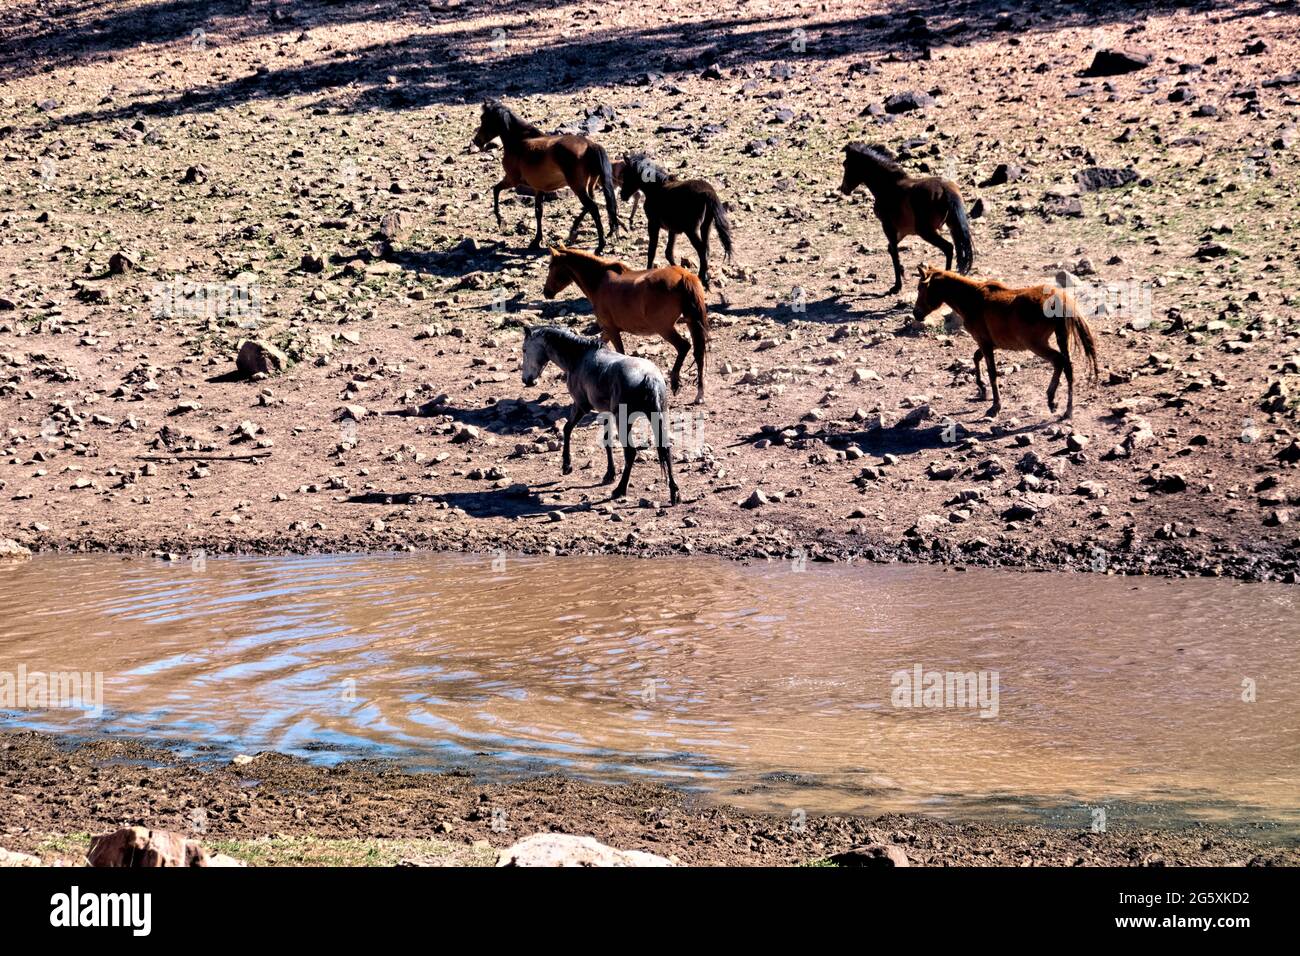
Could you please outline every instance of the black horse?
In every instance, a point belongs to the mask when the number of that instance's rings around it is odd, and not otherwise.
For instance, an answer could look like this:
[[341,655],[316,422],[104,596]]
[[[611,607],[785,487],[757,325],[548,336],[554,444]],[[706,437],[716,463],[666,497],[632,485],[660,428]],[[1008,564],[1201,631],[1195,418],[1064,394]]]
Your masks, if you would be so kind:
[[946,222],[956,245],[958,270],[962,275],[970,272],[973,260],[970,227],[966,211],[956,185],[939,177],[914,177],[908,174],[883,147],[852,143],[845,147],[844,173],[840,191],[847,196],[859,185],[865,184],[874,196],[874,210],[883,227],[895,273],[895,281],[889,294],[900,292],[903,282],[903,272],[898,249],[899,241],[916,234],[945,254],[946,269],[952,270],[954,247],[938,231]]
[[732,229],[725,207],[710,184],[702,179],[679,180],[649,160],[644,153],[633,153],[624,158],[621,195],[625,202],[639,191],[645,195],[645,210],[649,229],[647,269],[654,268],[660,228],[665,226],[669,230],[665,252],[670,264],[675,265],[674,243],[678,233],[685,233],[700,258],[699,277],[707,289],[711,286],[708,273],[710,233],[715,224],[727,259],[732,257]]

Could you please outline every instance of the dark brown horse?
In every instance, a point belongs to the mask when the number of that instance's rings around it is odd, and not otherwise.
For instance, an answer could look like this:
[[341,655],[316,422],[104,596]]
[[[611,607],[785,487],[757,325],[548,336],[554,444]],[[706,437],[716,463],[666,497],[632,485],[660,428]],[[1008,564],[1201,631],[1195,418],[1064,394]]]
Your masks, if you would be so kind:
[[710,288],[708,247],[711,229],[716,224],[720,241],[727,259],[732,257],[732,238],[731,225],[725,208],[711,185],[702,179],[680,180],[649,160],[643,152],[626,155],[623,161],[621,197],[626,202],[640,191],[645,197],[645,209],[649,230],[647,268],[654,268],[660,229],[664,226],[668,232],[665,254],[670,264],[675,265],[674,244],[678,234],[685,233],[698,255],[700,262],[699,276],[705,288]]
[[958,271],[965,275],[971,270],[973,259],[969,221],[957,187],[951,182],[938,177],[911,177],[883,147],[852,143],[845,147],[844,176],[839,190],[847,196],[859,185],[865,184],[874,196],[874,210],[881,223],[886,236],[895,274],[895,282],[887,294],[898,293],[902,288],[903,272],[898,249],[899,241],[915,234],[944,252],[947,269],[952,269],[954,246],[941,236],[939,231],[946,222],[956,245]]
[[[621,333],[657,334],[673,345],[677,353],[670,380],[673,394],[680,389],[680,372],[687,354],[693,349],[697,370],[697,405],[704,399],[704,370],[709,320],[701,282],[695,275],[680,267],[672,266],[643,271],[633,270],[617,260],[601,258],[580,250],[552,248],[550,266],[543,292],[546,299],[552,299],[572,283],[576,283],[591,303],[603,338],[612,343],[617,352],[626,353]],[[674,328],[680,319],[685,319],[691,338],[690,343]]]
[[[981,281],[922,265],[918,267],[919,282],[913,316],[919,321],[946,303],[978,345],[974,359],[979,400],[985,398],[986,390],[980,374],[981,357],[986,363],[994,401],[986,416],[995,417],[1001,409],[994,355],[995,348],[1019,351],[1031,351],[1050,362],[1054,370],[1047,392],[1048,410],[1056,411],[1056,391],[1063,371],[1068,384],[1068,400],[1064,418],[1072,418],[1074,374],[1069,345],[1080,345],[1094,380],[1098,374],[1095,337],[1083,317],[1073,296],[1066,290],[1047,285],[1013,288],[994,281]],[[1057,349],[1048,344],[1055,334]]]
[[545,193],[554,193],[567,185],[578,198],[583,208],[573,227],[574,235],[583,216],[590,214],[594,219],[598,235],[597,253],[604,251],[605,232],[593,194],[597,183],[605,196],[611,236],[618,232],[617,203],[612,165],[604,148],[583,136],[568,134],[550,135],[520,118],[500,102],[490,101],[483,105],[480,124],[472,143],[481,150],[496,138],[502,141],[504,176],[493,188],[493,207],[499,229],[503,227],[498,200],[503,189],[526,185],[533,191],[535,199],[536,233],[530,248],[540,248],[542,241],[542,207]]

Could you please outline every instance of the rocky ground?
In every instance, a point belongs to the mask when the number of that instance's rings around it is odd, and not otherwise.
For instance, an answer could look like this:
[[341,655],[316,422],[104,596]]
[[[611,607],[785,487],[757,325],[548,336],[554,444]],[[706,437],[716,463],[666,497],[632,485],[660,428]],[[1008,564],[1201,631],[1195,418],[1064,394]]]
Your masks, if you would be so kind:
[[876,818],[817,816],[795,823],[791,818],[757,815],[651,786],[600,786],[554,776],[507,784],[487,784],[468,774],[405,773],[380,764],[357,763],[326,769],[273,753],[218,766],[179,759],[173,753],[126,741],[103,741],[81,745],[36,734],[0,734],[0,848],[38,855],[46,863],[79,864],[93,835],[135,823],[188,835],[208,847],[253,864],[380,865],[478,865],[494,863],[497,851],[539,831],[591,836],[618,849],[645,851],[689,865],[768,865],[825,864],[856,845],[896,846],[911,866],[1179,866],[1300,865],[1300,849],[1271,842],[1266,829],[1251,835],[1204,825],[1167,833],[1113,828],[1104,833],[1028,826],[948,823],[919,816],[891,815]]
[[[35,549],[270,551],[431,548],[851,557],[1298,580],[1296,374],[1300,374],[1296,220],[1297,10],[1294,3],[1027,4],[1008,15],[999,4],[743,3],[704,10],[684,3],[278,2],[235,0],[204,4],[19,0],[0,24],[0,418],[0,535]],[[738,245],[710,299],[714,325],[707,403],[677,448],[685,502],[670,509],[658,470],[644,461],[624,502],[608,502],[595,426],[579,433],[576,473],[560,478],[558,443],[567,394],[555,376],[530,393],[519,382],[520,322],[591,323],[585,300],[542,301],[545,258],[529,253],[531,200],[508,198],[502,236],[489,215],[500,152],[469,149],[481,100],[498,96],[544,128],[584,128],[616,154],[647,147],[671,170],[709,178],[732,209]],[[1019,284],[1050,282],[1060,272],[1121,290],[1095,319],[1104,367],[1099,383],[1082,386],[1073,423],[1048,416],[1045,366],[1024,354],[1000,353],[1005,412],[992,424],[974,397],[970,339],[910,322],[911,288],[889,297],[890,262],[866,194],[839,195],[841,146],[857,139],[888,144],[909,168],[952,177],[973,207],[976,274]],[[237,345],[249,337],[282,349],[289,367],[260,381],[234,375]],[[1099,49],[1153,49],[1151,61],[1121,76],[1083,77]],[[562,241],[577,207],[568,194],[547,205],[547,238]],[[645,257],[644,216],[614,246],[631,263]],[[904,244],[905,267],[941,258],[914,238]],[[666,364],[664,343],[639,338],[635,351]]]

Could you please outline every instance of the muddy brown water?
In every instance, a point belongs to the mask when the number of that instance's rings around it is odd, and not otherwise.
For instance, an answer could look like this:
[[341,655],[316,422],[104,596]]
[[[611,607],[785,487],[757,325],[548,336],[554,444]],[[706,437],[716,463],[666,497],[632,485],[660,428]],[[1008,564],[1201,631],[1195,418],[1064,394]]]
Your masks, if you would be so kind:
[[[1300,589],[1204,579],[1182,581],[909,566],[745,564],[706,559],[569,558],[352,555],[159,561],[108,556],[47,556],[0,567],[0,690],[7,672],[12,699],[0,701],[0,726],[161,739],[216,757],[274,749],[325,762],[360,756],[392,758],[414,768],[468,767],[500,773],[559,771],[597,779],[644,779],[707,791],[745,807],[786,813],[916,811],[962,816],[1031,816],[1075,826],[1093,823],[1097,806],[1114,819],[1277,823],[1295,833],[1300,821]],[[42,708],[32,673],[102,672],[103,712]]]

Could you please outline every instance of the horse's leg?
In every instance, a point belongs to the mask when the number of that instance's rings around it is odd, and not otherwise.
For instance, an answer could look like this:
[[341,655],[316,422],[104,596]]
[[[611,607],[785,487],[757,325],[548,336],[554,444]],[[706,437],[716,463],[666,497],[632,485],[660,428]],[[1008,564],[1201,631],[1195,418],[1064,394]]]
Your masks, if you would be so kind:
[[576,241],[582,220],[588,215],[589,210],[584,205],[582,210],[574,221],[570,232],[566,241],[566,245],[572,246]]
[[596,228],[598,241],[595,252],[600,255],[603,251],[606,243],[604,225],[600,216],[598,207],[590,192],[591,183],[586,174],[579,170],[566,174],[566,181],[585,211],[591,215]]
[[704,400],[704,372],[707,338],[705,328],[696,322],[688,322],[688,327],[693,343],[694,358],[697,370],[697,394],[693,404],[702,404]]
[[536,230],[535,236],[529,248],[534,249],[540,248],[542,243],[543,194],[540,190],[535,193],[535,208]]
[[629,443],[624,445],[625,465],[621,479],[612,493],[611,498],[616,499],[625,497],[632,467],[635,461],[637,452],[635,446],[630,443],[630,436],[623,439]]
[[503,229],[503,223],[499,207],[499,197],[501,192],[507,185],[507,180],[504,178],[493,186],[493,209],[497,224],[499,230]]
[[597,255],[603,253],[606,243],[606,236],[604,224],[600,216],[599,209],[593,198],[587,193],[582,193],[580,198],[584,207],[590,212],[596,227],[598,241],[595,251]]
[[680,371],[690,350],[690,342],[677,331],[675,327],[671,327],[662,336],[677,350],[677,357],[672,369],[670,379],[672,391],[675,395],[680,390]]
[[608,332],[608,336],[609,340],[616,350],[621,354],[626,354],[626,351],[620,330],[611,326]]
[[1056,336],[1061,358],[1061,367],[1064,372],[1067,382],[1067,409],[1063,416],[1067,419],[1072,418],[1073,402],[1073,368],[1069,348],[1069,331],[1064,321],[1059,321],[1056,330]]
[[603,440],[607,457],[607,470],[601,481],[602,486],[613,482],[616,473],[615,469],[613,453],[614,439],[614,432],[608,429]]
[[986,398],[987,394],[987,390],[982,377],[981,365],[983,357],[983,351],[982,347],[977,347],[974,354],[974,370],[978,392],[977,393],[977,400],[982,400]]
[[667,242],[665,248],[665,252],[666,258],[671,265],[677,265],[674,253],[674,246],[677,232],[670,228],[668,232]]
[[647,216],[649,229],[647,263],[646,270],[653,269],[658,245],[660,228],[660,221],[656,218],[650,217],[647,211]]
[[666,474],[670,495],[670,504],[675,505],[680,501],[679,489],[674,477],[672,468],[671,449],[660,444],[657,449],[658,458]]
[[708,274],[708,257],[707,244],[698,231],[690,230],[687,234],[688,239],[696,250],[700,263],[699,277],[705,289],[710,289]]
[[886,294],[894,294],[901,291],[903,283],[903,271],[900,259],[897,232],[891,223],[881,220],[887,238],[888,248],[894,269],[895,280],[893,285]]
[[945,269],[951,271],[953,263],[954,246],[944,238],[934,228],[920,233],[922,238],[942,251],[945,256]]
[[1061,354],[1046,344],[1046,342],[1032,347],[1032,351],[1037,355],[1053,365],[1053,373],[1047,391],[1047,404],[1051,412],[1056,412],[1056,394],[1064,365]]
[[983,348],[993,399],[993,404],[985,416],[991,418],[996,417],[1000,410],[1000,400],[994,354],[994,348],[991,343]]
[[712,215],[705,215],[699,231],[700,244],[697,250],[701,260],[701,267],[700,278],[706,289],[711,289],[708,277],[708,261],[710,234],[713,223]]
[[572,472],[570,448],[571,433],[576,425],[587,413],[590,409],[584,403],[575,401],[563,430],[562,474],[566,475]]

